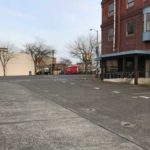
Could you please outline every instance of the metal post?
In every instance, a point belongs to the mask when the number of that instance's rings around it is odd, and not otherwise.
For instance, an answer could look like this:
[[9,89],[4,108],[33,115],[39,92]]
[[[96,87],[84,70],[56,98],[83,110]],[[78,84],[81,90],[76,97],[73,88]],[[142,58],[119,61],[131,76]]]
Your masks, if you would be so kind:
[[138,56],[136,54],[134,57],[134,84],[137,85],[138,83]]
[[102,58],[100,62],[101,64],[101,79],[103,82],[104,76],[104,69],[103,60]]
[[99,48],[98,35],[98,30],[96,30],[97,34],[97,44],[96,55],[99,56]]
[[[99,55],[99,47],[98,34],[98,30],[94,29],[90,29],[90,31],[94,30],[97,34],[97,40],[96,49],[96,53],[95,51],[97,58]],[[96,66],[96,75],[98,75],[98,69],[99,61],[97,61]]]
[[52,54],[51,61],[51,74],[53,74],[53,69],[54,57],[54,50],[52,50]]
[[126,64],[125,66],[126,62],[124,55],[123,58],[123,67],[122,65],[123,69],[123,77],[125,77],[125,76]]
[[99,55],[99,43],[98,39],[99,41],[98,36],[98,30],[94,29],[90,29],[90,31],[94,30],[97,34],[97,42],[96,46],[97,44],[96,49],[96,54],[98,58]]

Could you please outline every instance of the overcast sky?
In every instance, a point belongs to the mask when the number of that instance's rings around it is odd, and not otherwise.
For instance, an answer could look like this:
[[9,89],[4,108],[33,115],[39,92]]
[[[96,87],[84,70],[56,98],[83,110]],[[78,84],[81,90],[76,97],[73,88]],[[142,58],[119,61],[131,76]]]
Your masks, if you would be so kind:
[[[65,57],[70,58],[69,53],[67,49],[66,50],[66,45],[70,42],[75,40],[78,36],[83,35],[87,35],[90,33],[89,29],[91,28],[100,29],[101,19],[100,4],[100,0],[0,0],[0,19],[1,17],[0,24],[0,41],[9,41],[15,44],[17,47],[22,48],[25,43],[34,41],[34,39],[38,37],[45,41],[50,45],[57,49],[57,55],[60,59],[60,57]],[[96,37],[96,33],[94,33]]]

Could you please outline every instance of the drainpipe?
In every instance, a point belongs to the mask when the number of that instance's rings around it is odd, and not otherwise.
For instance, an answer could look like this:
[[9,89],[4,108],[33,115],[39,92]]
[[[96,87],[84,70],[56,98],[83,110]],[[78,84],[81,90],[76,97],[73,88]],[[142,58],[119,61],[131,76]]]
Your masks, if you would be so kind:
[[113,52],[117,51],[116,50],[116,0],[114,0],[114,31],[113,44]]
[[118,30],[118,35],[117,42],[118,40],[117,46],[118,44],[117,49],[119,53],[120,50],[120,34],[121,36],[120,32],[121,26],[120,28],[121,24],[120,16],[121,14],[119,13],[121,13],[120,0],[118,0],[118,27],[117,32]]

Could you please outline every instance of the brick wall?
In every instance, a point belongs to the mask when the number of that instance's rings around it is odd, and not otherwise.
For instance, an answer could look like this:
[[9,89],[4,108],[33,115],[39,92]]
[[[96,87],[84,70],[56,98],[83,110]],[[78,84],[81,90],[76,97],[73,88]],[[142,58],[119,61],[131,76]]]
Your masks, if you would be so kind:
[[[117,0],[117,19],[116,46],[116,52],[131,50],[150,50],[150,42],[144,42],[142,41],[143,35],[143,8],[150,6],[150,0],[136,0],[134,6],[128,9],[127,10],[126,4],[126,0]],[[113,27],[113,17],[114,16],[108,17],[108,6],[114,1],[112,0],[104,0],[102,3],[102,47],[102,54],[112,53],[113,51],[113,43],[112,41],[108,41],[108,30],[112,25]],[[126,36],[126,23],[131,20],[133,20],[135,23],[134,34],[131,36]]]

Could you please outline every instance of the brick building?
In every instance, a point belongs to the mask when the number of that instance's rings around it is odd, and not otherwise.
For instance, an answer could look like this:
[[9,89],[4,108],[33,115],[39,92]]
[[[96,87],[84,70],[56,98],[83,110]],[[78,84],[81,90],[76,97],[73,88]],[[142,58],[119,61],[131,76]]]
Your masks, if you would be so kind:
[[136,85],[138,82],[138,78],[150,77],[150,0],[102,0],[102,23],[101,27],[102,31],[102,51],[101,56],[97,58],[98,62],[100,59],[102,68],[101,72],[102,74],[101,78],[122,78],[129,77],[133,78]]

